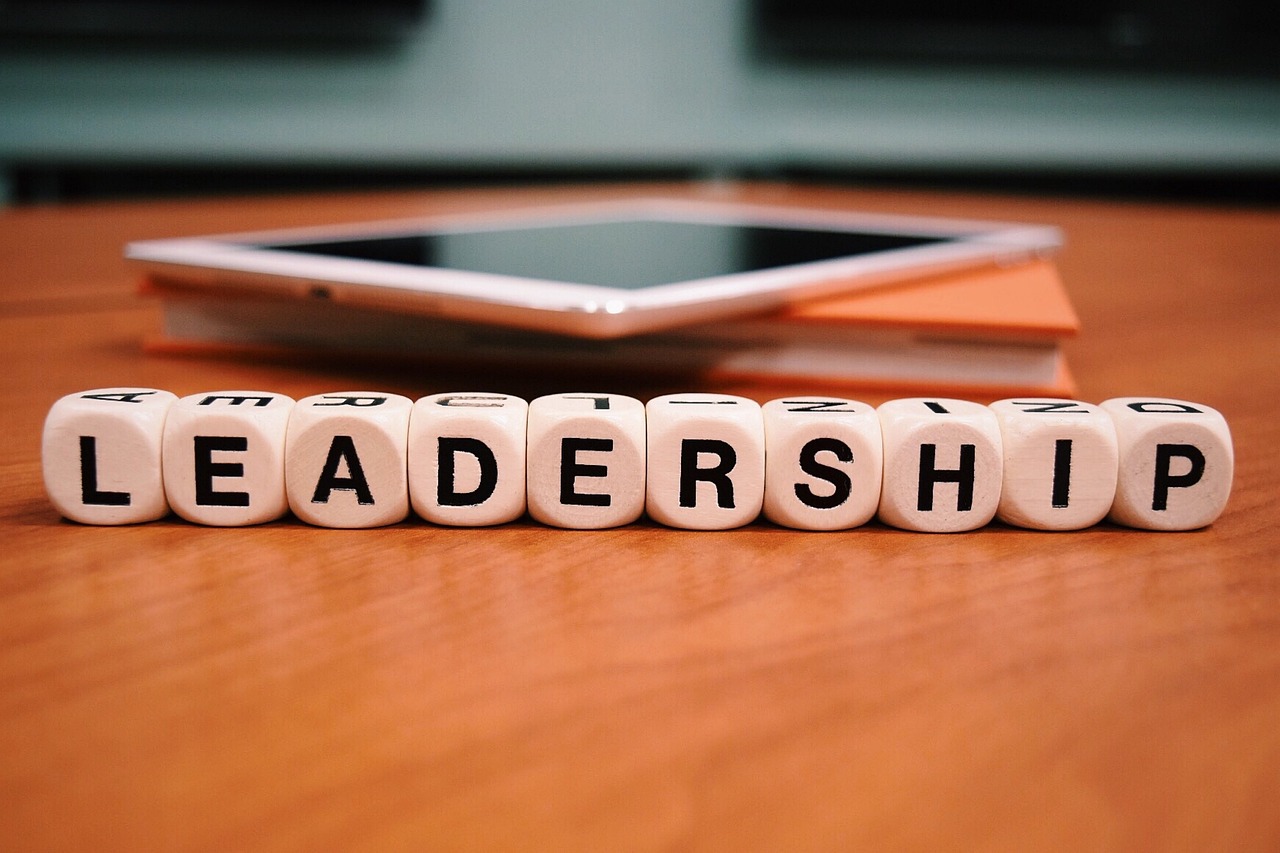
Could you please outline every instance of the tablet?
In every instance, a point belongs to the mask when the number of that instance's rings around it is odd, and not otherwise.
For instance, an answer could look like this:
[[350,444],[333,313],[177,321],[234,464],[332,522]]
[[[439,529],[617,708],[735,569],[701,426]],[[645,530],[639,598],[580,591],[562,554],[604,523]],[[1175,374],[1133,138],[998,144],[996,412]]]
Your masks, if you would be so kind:
[[787,303],[979,265],[1020,263],[1053,251],[1062,241],[1054,227],[653,198],[603,203],[566,205],[424,219],[130,243],[125,255],[159,280],[189,287],[227,291],[228,298],[251,291],[280,298],[314,300],[597,338],[612,338],[777,308]]

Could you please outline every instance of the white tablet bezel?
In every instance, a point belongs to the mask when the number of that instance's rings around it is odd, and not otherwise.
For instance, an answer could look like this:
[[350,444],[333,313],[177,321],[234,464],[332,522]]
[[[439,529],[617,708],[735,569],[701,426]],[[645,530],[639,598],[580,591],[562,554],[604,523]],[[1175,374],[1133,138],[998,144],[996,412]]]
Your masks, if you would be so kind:
[[[126,246],[126,257],[154,275],[192,287],[246,289],[278,297],[331,300],[335,303],[526,328],[592,338],[612,338],[766,310],[791,302],[978,265],[1019,263],[1051,253],[1062,244],[1061,231],[1049,226],[657,198],[604,201],[321,227],[134,242]],[[816,228],[952,238],[947,242],[632,289],[532,279],[470,271],[341,258],[265,248],[257,244],[271,244],[591,223],[645,218],[704,223]]]

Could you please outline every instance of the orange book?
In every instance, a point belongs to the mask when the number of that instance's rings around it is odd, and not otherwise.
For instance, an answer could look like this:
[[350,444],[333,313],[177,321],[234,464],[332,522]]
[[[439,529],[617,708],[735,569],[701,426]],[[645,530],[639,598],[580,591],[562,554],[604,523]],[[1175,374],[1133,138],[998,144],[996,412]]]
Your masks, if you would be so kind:
[[1054,266],[1043,260],[1006,268],[987,267],[923,279],[895,286],[863,291],[794,306],[783,315],[792,321],[893,327],[927,328],[950,334],[1061,338],[1076,335],[1080,323]]
[[931,392],[1071,394],[1072,384],[1061,353],[1061,340],[1078,332],[1078,320],[1055,268],[1045,260],[1009,267],[975,269],[794,305],[780,312],[603,341],[343,306],[321,301],[302,302],[241,293],[216,295],[152,277],[142,290],[164,300],[164,334],[148,344],[153,351],[297,358],[319,355],[418,361],[566,373],[577,386],[585,376],[634,373],[697,377],[701,382],[732,378],[822,386],[898,388]]

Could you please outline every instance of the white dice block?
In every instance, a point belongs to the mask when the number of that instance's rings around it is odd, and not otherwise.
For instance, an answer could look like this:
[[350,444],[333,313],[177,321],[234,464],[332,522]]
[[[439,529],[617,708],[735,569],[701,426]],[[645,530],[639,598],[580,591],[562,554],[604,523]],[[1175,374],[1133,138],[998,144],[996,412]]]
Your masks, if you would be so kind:
[[245,526],[273,521],[289,510],[285,487],[285,442],[294,400],[286,395],[257,391],[218,391],[185,396],[173,404],[165,425],[163,459],[165,489],[173,511],[188,521],[213,526]]
[[407,517],[410,506],[407,475],[407,443],[412,400],[399,395],[365,391],[324,394],[306,397],[296,403],[290,416],[285,449],[286,492],[291,510],[300,520],[317,526],[337,528],[369,528],[398,523]]
[[646,490],[646,417],[644,404],[628,396],[598,393],[562,393],[538,398],[529,403],[528,418],[526,483],[528,510],[534,520],[553,526],[576,529],[601,529],[628,524],[637,520],[644,511]]
[[450,526],[486,526],[510,522],[522,516],[526,508],[526,438],[528,405],[525,400],[505,394],[469,392],[437,394],[418,399],[412,408],[408,453],[410,498],[414,511],[427,521]]
[[764,515],[776,524],[799,529],[821,531],[848,529],[866,523],[876,514],[882,485],[883,449],[880,422],[875,408],[864,403],[834,397],[795,397],[770,401],[763,406],[766,452]]
[[1173,399],[1146,397],[1127,397],[1105,400],[1100,406],[1114,421],[1119,447],[1118,483],[1110,518],[1118,523],[1142,529],[1167,531],[1190,530],[1210,525],[1225,509],[1234,477],[1234,452],[1229,428],[1221,413],[1207,406]]
[[646,512],[656,521],[672,527],[701,530],[728,529],[748,524],[759,515],[764,498],[765,442],[761,406],[748,398],[697,392],[656,397],[646,405],[648,435]]
[[889,401],[878,407],[884,443],[884,470],[879,519],[892,526],[919,532],[961,532],[983,527],[994,518],[1001,492],[1003,456],[997,416],[988,407],[969,401],[935,398],[912,398]]
[[70,520],[92,525],[116,525],[138,523],[159,519],[169,512],[162,475],[163,428],[170,408],[177,397],[168,391],[143,388],[104,388],[64,396],[51,407],[44,424],[42,442],[43,473],[47,493],[58,512]]
[[1032,529],[1064,531],[1081,529],[1096,524],[1107,515],[1115,495],[1118,466],[1118,447],[1112,419],[1098,406],[1073,400],[1032,398],[1015,398],[998,401],[990,405],[999,423],[1004,457],[1002,490],[996,517],[1009,524]]

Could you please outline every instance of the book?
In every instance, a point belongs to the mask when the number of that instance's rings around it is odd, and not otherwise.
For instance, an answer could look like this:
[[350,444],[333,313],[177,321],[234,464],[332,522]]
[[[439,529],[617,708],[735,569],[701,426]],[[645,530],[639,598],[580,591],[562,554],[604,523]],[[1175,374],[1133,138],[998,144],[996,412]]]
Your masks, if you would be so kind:
[[932,393],[951,392],[1070,394],[1073,388],[1060,343],[1077,332],[1080,324],[1053,264],[1038,260],[1014,266],[973,269],[794,305],[778,312],[610,340],[595,340],[333,304],[324,300],[296,301],[234,291],[214,294],[153,275],[144,280],[142,291],[163,301],[164,331],[147,344],[152,352],[293,357],[319,355],[537,371],[572,371],[575,377],[635,374],[685,376],[700,382],[743,379],[820,386],[913,388]]

